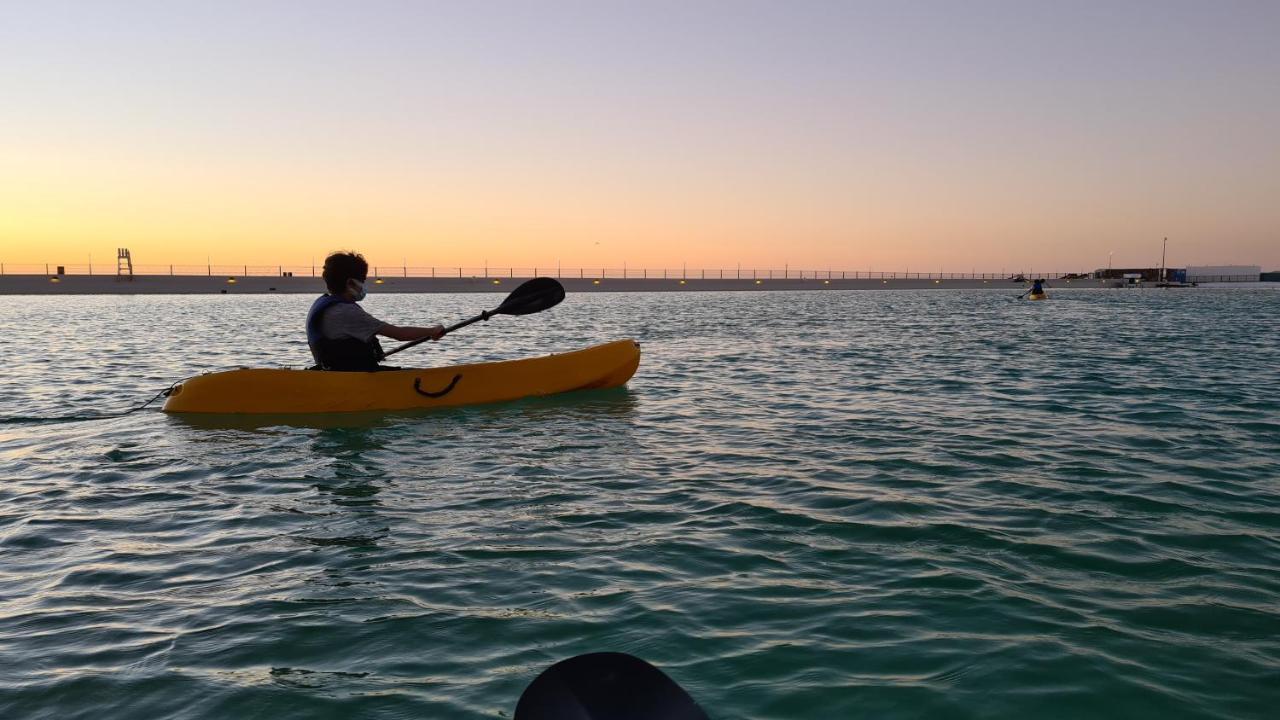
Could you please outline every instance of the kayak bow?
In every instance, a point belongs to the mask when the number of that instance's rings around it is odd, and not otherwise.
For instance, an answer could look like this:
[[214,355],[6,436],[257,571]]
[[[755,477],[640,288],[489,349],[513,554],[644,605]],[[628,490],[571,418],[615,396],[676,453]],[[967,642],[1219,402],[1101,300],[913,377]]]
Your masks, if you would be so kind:
[[621,386],[633,376],[639,364],[640,348],[634,340],[621,340],[571,352],[526,359],[422,369],[389,370],[374,372],[343,372],[285,369],[242,369],[206,374],[190,378],[174,386],[163,408],[164,412],[249,414],[320,413],[394,410],[453,407],[507,401],[528,397]]

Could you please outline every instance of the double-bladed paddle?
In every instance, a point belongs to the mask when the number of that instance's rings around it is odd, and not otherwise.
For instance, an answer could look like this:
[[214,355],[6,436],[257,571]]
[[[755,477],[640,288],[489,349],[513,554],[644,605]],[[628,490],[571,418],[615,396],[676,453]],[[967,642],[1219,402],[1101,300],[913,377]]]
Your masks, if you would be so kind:
[[[445,328],[440,337],[478,321],[486,321],[494,315],[525,315],[537,313],[559,304],[565,297],[564,287],[557,280],[547,277],[539,277],[526,281],[510,293],[506,299],[494,310],[483,312],[476,316]],[[386,352],[384,357],[391,355],[419,344],[431,338],[424,338],[406,343]]]
[[525,689],[516,706],[513,720],[708,720],[708,717],[688,693],[660,670],[640,659],[624,653],[603,652],[581,655],[556,663],[544,671]]

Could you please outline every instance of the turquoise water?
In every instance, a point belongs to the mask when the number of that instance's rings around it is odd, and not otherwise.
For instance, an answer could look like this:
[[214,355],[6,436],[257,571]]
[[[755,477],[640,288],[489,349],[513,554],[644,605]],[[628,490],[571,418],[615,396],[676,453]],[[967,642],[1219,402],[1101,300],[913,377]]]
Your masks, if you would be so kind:
[[[544,315],[496,319],[396,357],[425,364],[542,354],[626,336],[641,340],[645,358],[629,388],[457,411],[282,421],[189,420],[151,411],[91,422],[37,422],[33,419],[128,409],[186,374],[238,365],[302,365],[307,358],[298,325],[310,299],[302,296],[36,297],[0,304],[7,367],[0,377],[0,718],[504,718],[539,670],[573,654],[605,650],[632,652],[662,667],[716,718],[1154,717],[1271,718],[1280,699],[1280,324],[1280,291],[1191,291],[1058,291],[1048,303],[1013,302],[1014,292],[954,291],[575,295]],[[456,321],[497,303],[499,295],[372,296],[366,306],[393,322]]]

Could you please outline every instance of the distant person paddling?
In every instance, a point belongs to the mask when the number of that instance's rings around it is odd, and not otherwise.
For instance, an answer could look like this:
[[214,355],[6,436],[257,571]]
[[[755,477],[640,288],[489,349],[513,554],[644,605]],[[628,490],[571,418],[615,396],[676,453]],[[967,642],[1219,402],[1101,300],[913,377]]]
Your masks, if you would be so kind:
[[376,335],[403,341],[440,338],[443,334],[443,326],[420,327],[391,325],[372,316],[357,304],[367,296],[365,288],[369,265],[360,254],[352,252],[334,252],[326,258],[322,273],[328,292],[315,300],[308,313],[306,323],[307,340],[316,364],[314,369],[340,371],[375,371],[381,369],[378,364],[385,356]]
[[1035,279],[1031,288],[1017,298],[1020,299],[1029,296],[1033,299],[1040,299],[1046,296],[1045,294],[1044,281],[1043,279]]

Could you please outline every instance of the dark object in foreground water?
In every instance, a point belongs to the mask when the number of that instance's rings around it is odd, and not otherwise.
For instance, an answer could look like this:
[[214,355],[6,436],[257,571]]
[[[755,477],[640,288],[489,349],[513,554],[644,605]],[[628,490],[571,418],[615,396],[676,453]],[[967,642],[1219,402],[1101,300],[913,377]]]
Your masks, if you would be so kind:
[[622,653],[603,652],[580,655],[557,663],[541,673],[523,692],[515,709],[514,720],[708,720],[708,716],[681,687],[655,667],[636,657]]

